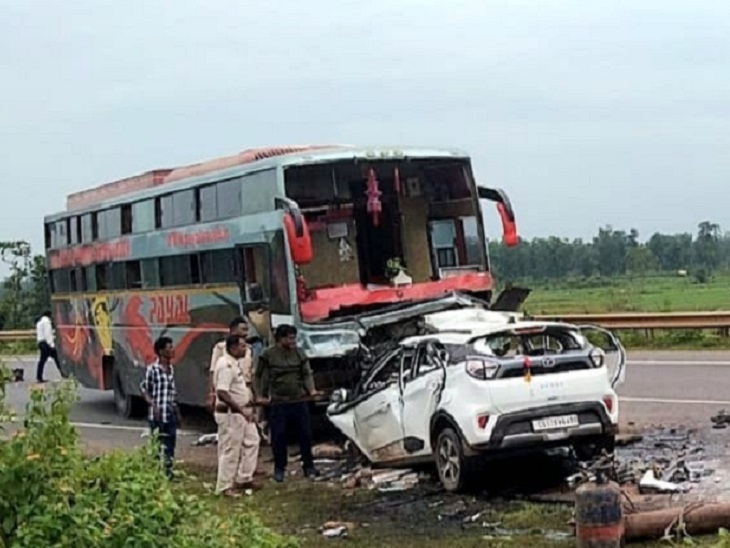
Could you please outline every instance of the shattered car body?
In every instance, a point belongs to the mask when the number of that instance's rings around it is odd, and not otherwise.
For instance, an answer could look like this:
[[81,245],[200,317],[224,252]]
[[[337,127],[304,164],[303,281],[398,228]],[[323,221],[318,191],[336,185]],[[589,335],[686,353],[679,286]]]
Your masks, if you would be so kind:
[[463,489],[479,457],[563,446],[573,446],[580,457],[589,458],[604,449],[612,450],[618,423],[618,399],[614,388],[623,381],[626,359],[624,348],[612,333],[597,327],[527,320],[518,313],[500,312],[474,306],[426,314],[420,319],[427,332],[405,338],[374,363],[353,391],[341,390],[334,393],[327,411],[328,418],[373,464],[411,464],[434,461],[445,489],[452,491]]

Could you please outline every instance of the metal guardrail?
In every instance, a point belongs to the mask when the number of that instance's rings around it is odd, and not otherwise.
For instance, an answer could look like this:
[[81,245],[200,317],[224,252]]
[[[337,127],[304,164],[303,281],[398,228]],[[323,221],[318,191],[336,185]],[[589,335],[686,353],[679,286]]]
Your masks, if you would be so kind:
[[[611,329],[627,330],[680,329],[711,329],[730,330],[730,311],[719,311],[717,312],[685,312],[663,313],[617,313],[595,314],[569,314],[535,315],[535,319],[548,321],[552,320],[565,322],[573,324],[592,324]],[[35,336],[35,330],[16,330],[14,331],[0,331],[0,342],[11,342],[33,340]]]
[[536,316],[536,319],[547,320],[557,320],[574,324],[592,324],[611,329],[636,330],[670,329],[718,329],[725,330],[730,329],[730,311],[720,311],[716,312],[686,312],[664,313],[621,313],[599,314],[578,314],[546,315]]
[[16,330],[12,331],[0,331],[0,342],[12,342],[32,340],[35,339],[36,334],[34,330]]

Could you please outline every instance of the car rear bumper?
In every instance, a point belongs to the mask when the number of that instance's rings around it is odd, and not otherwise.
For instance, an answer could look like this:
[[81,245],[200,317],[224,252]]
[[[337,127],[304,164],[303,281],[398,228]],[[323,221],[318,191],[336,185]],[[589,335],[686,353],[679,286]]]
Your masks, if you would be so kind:
[[[599,402],[585,402],[544,406],[499,416],[487,442],[468,446],[470,453],[477,454],[489,451],[493,451],[567,445],[582,438],[608,436],[617,434],[617,427],[612,421],[605,406]],[[561,415],[578,415],[579,426],[540,432],[533,431],[532,420]]]

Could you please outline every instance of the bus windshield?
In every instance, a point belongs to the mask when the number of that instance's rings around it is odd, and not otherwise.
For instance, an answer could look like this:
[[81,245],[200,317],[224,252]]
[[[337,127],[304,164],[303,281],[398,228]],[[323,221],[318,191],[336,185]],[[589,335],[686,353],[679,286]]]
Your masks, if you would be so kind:
[[311,261],[298,267],[298,279],[300,311],[304,320],[314,321],[351,314],[395,302],[433,298],[450,291],[459,290],[486,297],[491,287],[480,206],[468,159],[450,158],[409,158],[405,160],[341,161],[309,165],[290,166],[285,171],[286,196],[297,203],[308,225],[313,252]]

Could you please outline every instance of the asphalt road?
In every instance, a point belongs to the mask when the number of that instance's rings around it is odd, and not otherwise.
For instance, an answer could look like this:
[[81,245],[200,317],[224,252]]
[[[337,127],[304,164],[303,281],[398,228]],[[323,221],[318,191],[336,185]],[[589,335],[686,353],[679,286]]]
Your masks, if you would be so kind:
[[[730,352],[699,351],[687,352],[653,352],[630,352],[625,384],[619,389],[622,424],[634,424],[640,427],[655,424],[693,426],[707,426],[711,415],[724,408],[730,409]],[[78,401],[73,408],[71,419],[80,430],[84,441],[91,443],[98,441],[123,446],[140,439],[145,427],[144,420],[126,420],[117,416],[114,409],[112,393],[80,388]],[[35,360],[31,358],[6,359],[6,364],[12,368],[21,367],[25,370],[25,382],[11,384],[8,388],[8,403],[20,414],[28,401],[30,387],[35,376]],[[194,439],[199,433],[214,431],[211,421],[203,413],[191,412],[186,415],[186,426],[180,435]],[[51,382],[61,377],[51,361],[46,367],[47,377]]]

